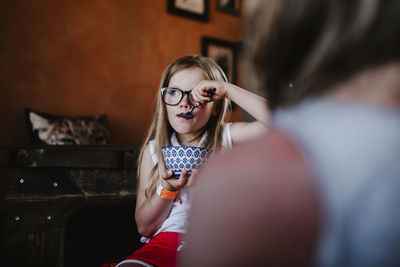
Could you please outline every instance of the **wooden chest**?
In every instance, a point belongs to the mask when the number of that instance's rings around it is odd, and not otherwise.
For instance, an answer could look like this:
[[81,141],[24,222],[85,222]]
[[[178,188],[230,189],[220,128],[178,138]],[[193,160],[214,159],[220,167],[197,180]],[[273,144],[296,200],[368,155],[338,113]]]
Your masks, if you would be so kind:
[[64,247],[66,223],[75,209],[90,201],[105,201],[136,200],[136,173],[139,148],[135,146],[33,146],[29,147],[0,147],[0,165],[3,170],[4,199],[2,225],[2,266],[64,266]]

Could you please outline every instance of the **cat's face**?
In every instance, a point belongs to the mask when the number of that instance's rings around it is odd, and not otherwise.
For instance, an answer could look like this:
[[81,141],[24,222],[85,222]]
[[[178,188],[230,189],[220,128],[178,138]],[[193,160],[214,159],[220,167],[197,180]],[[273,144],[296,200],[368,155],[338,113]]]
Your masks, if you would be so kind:
[[30,112],[29,117],[32,124],[33,130],[38,130],[38,134],[40,139],[44,140],[48,140],[50,137],[51,133],[52,133],[55,126],[55,124],[50,122],[51,121],[38,115]]

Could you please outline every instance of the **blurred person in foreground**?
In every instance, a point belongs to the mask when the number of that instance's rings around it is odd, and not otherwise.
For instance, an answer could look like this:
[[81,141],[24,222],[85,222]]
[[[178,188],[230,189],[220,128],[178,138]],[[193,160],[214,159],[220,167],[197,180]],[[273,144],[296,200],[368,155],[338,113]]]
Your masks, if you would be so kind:
[[282,0],[256,1],[246,1],[246,37],[245,56],[252,68],[247,70],[249,82],[265,92],[272,110],[272,130],[260,138],[238,147],[208,164],[198,177],[190,224],[182,260],[184,266],[400,266],[400,150],[400,1],[358,0]]

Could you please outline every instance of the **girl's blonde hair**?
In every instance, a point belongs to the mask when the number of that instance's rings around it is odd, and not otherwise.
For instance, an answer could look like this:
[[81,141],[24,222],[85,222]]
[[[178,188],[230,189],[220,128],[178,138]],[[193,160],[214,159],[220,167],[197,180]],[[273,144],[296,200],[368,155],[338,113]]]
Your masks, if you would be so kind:
[[[174,131],[167,119],[166,107],[161,98],[161,88],[167,87],[172,76],[176,73],[183,70],[193,68],[200,68],[204,73],[204,79],[213,80],[227,81],[226,75],[220,67],[211,59],[206,57],[195,55],[180,57],[172,63],[165,69],[160,82],[160,86],[156,98],[156,110],[146,138],[141,149],[138,160],[138,170],[137,175],[139,184],[140,168],[144,151],[150,140],[155,140],[157,152],[158,163],[154,165],[149,176],[146,180],[145,191],[146,197],[150,196],[155,192],[156,186],[160,181],[162,173],[166,170],[166,168],[161,149],[162,147],[171,145],[171,136]],[[217,113],[216,117],[212,115],[198,137],[208,131],[208,138],[205,147],[216,151],[221,147],[223,124],[229,116],[230,106],[230,101],[225,98],[215,103]]]

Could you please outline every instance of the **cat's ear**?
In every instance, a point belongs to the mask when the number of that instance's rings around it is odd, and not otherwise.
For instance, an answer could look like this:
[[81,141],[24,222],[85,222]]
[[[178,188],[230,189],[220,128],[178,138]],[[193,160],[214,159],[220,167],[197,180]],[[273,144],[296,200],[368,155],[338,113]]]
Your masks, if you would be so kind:
[[32,125],[33,130],[44,130],[48,128],[49,128],[50,122],[49,120],[39,115],[32,112],[29,114],[29,118]]
[[29,118],[32,124],[33,131],[37,130],[38,132],[39,138],[47,143],[47,139],[48,139],[54,127],[54,123],[51,123],[51,121],[39,115],[32,112],[32,113],[29,114]]
[[51,133],[52,133],[55,126],[55,124],[50,121],[50,120],[39,115],[34,113],[30,113],[29,115],[33,130],[38,130],[38,135],[41,140],[42,140],[46,143],[48,143],[48,139],[50,138]]

